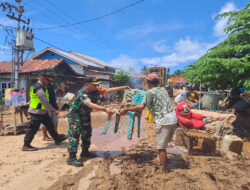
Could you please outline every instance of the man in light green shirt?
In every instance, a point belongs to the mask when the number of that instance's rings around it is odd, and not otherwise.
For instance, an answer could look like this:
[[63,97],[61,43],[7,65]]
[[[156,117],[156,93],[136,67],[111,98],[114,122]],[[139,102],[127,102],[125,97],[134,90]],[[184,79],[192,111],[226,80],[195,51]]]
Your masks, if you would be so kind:
[[156,126],[156,146],[158,150],[161,165],[162,165],[164,173],[168,172],[167,171],[167,162],[166,164],[167,158],[166,149],[169,142],[171,141],[176,128],[177,119],[174,111],[172,105],[171,101],[165,88],[161,87],[157,87],[159,82],[159,78],[157,74],[152,73],[147,76],[147,82],[149,89],[144,99],[143,104],[134,107],[121,109],[120,114],[122,115],[129,111],[141,111],[147,106],[150,111],[153,115]]

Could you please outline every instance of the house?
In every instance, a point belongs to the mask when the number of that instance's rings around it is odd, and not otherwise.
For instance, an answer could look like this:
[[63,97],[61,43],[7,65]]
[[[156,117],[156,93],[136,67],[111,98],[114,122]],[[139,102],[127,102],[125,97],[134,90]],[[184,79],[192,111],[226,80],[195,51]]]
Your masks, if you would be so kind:
[[[38,74],[42,72],[43,72],[51,76],[58,77],[60,77],[64,79],[75,79],[79,81],[78,77],[79,78],[84,78],[84,76],[80,74],[75,72],[68,64],[64,59],[40,59],[42,60],[34,59],[29,59],[24,62],[23,66],[20,66],[20,88],[24,90],[28,93],[29,93],[29,89],[32,84],[36,81],[37,75]],[[12,87],[11,82],[12,62],[10,61],[6,61],[4,62],[0,62],[0,92],[4,93],[4,89]]]
[[112,77],[115,72],[115,68],[107,66],[108,64],[96,58],[83,54],[72,51],[67,52],[65,51],[52,48],[48,47],[42,51],[32,57],[32,59],[37,60],[41,60],[46,59],[50,60],[57,59],[62,59],[67,62],[76,73],[87,76],[95,76],[96,78],[107,79],[107,81],[102,82],[101,86],[108,88],[112,86],[110,80],[112,80]]

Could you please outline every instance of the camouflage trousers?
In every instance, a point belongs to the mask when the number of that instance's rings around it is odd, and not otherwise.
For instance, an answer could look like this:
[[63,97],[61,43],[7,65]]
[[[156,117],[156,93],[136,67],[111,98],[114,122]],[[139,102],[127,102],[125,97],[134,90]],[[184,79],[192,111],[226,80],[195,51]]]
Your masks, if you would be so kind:
[[90,146],[91,142],[92,131],[91,120],[90,114],[84,115],[73,113],[68,113],[68,120],[69,124],[68,135],[68,149],[69,153],[77,153],[77,149],[79,144],[79,138],[81,138],[82,143],[81,145],[83,150],[88,150]]

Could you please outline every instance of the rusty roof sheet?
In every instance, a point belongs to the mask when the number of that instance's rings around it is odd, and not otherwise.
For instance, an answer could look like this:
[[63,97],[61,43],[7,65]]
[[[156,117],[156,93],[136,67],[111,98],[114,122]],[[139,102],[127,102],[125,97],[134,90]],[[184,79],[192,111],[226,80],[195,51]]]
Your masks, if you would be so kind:
[[[45,59],[41,60],[33,59],[29,59],[24,62],[23,66],[20,66],[20,73],[23,73],[36,71],[49,69],[53,68],[57,65],[63,61],[63,59]],[[10,61],[3,61],[5,62],[0,62],[0,73],[11,73],[12,71],[12,62]]]

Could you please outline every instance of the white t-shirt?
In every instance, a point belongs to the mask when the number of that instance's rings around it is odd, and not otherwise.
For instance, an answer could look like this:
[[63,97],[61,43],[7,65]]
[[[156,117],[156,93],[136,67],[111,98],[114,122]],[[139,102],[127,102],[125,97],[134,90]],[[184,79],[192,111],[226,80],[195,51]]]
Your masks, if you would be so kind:
[[175,99],[176,104],[177,103],[185,101],[185,100],[187,97],[187,92],[184,92],[180,93]]

